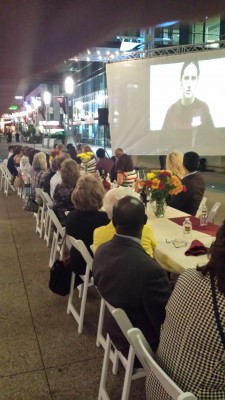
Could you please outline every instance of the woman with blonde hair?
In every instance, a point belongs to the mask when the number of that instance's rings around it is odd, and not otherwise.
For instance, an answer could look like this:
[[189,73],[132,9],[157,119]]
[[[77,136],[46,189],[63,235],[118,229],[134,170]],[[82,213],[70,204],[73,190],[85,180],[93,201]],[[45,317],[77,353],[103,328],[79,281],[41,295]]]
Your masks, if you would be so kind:
[[[96,228],[103,225],[107,225],[109,222],[106,212],[100,210],[103,204],[103,198],[105,192],[101,181],[91,174],[86,174],[80,177],[72,194],[71,198],[75,209],[68,214],[66,221],[66,233],[74,238],[82,240],[91,254],[90,246],[93,242],[93,233]],[[85,267],[86,265],[84,260],[80,254],[76,249],[72,248],[70,252],[72,269],[76,274],[81,275],[85,273]],[[76,280],[76,284],[82,283]]]
[[167,155],[166,160],[166,169],[170,170],[171,172],[175,174],[181,179],[184,177],[185,173],[183,166],[183,153],[179,151],[175,150],[174,150]]
[[70,159],[65,159],[61,165],[61,169],[60,170],[62,182],[56,185],[53,196],[53,210],[57,216],[62,225],[65,226],[66,218],[65,211],[70,211],[74,209],[74,206],[71,199],[71,196],[74,189],[80,176],[80,170],[78,164],[74,160]]
[[34,156],[31,169],[30,170],[31,184],[34,189],[37,188],[42,188],[43,186],[44,179],[47,171],[47,163],[46,154],[43,152],[39,152],[34,155]]

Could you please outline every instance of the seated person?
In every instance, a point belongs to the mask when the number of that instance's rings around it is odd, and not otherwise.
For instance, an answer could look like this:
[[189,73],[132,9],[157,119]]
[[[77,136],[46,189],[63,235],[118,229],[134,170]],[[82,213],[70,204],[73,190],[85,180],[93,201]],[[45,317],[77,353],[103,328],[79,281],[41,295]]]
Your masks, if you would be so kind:
[[171,171],[174,175],[175,174],[182,180],[185,174],[184,168],[183,165],[183,153],[179,151],[175,150],[171,152],[166,156],[166,169]]
[[[111,240],[99,246],[95,254],[93,264],[93,272],[94,282],[103,298],[115,307],[121,307],[127,314],[132,324],[142,330],[153,350],[156,351],[159,341],[160,327],[164,320],[165,316],[165,308],[171,292],[170,284],[166,272],[146,253],[141,245],[142,230],[147,220],[143,203],[138,199],[132,196],[125,196],[114,206],[112,220],[116,230],[115,234]],[[111,315],[106,310],[105,319],[105,327],[117,349],[127,356],[129,347],[127,342]]]
[[[155,359],[158,363],[183,391],[191,392],[200,400],[216,400],[225,399],[225,370],[224,366],[225,354],[225,342],[224,338],[225,326],[225,220],[217,233],[216,238],[210,249],[210,258],[207,264],[194,270],[188,270],[179,277],[172,294],[166,307],[166,317],[161,330],[159,346],[155,355]],[[171,400],[169,396],[165,394],[164,390],[154,376],[150,373],[147,380],[147,400],[158,399]],[[218,309],[218,321],[215,316],[215,309]],[[219,324],[221,328],[220,334]]]
[[134,168],[132,159],[129,155],[125,154],[122,154],[119,158],[117,162],[117,183],[119,186],[128,187],[132,187],[134,183],[137,178],[136,172]]
[[[40,152],[39,150],[39,152],[35,154],[33,159],[32,166],[30,170],[30,174],[31,186],[33,190],[37,188],[43,188],[43,184],[47,170],[47,162],[46,153],[44,152]],[[36,192],[35,195],[35,200],[38,204],[42,205],[42,200],[40,196]]]
[[18,145],[17,145],[13,147],[13,151],[12,155],[8,158],[7,165],[7,167],[14,178],[15,177],[18,175],[18,170],[20,162],[20,158],[21,159],[23,154],[22,153],[22,146]]
[[29,183],[30,179],[30,171],[31,167],[29,162],[29,158],[28,156],[30,149],[31,148],[26,146],[22,148],[22,157],[20,161],[20,172],[22,176],[22,178],[25,184]]
[[[111,221],[108,225],[99,227],[100,228],[95,229],[94,234],[94,243],[93,241],[94,251],[97,251],[98,246],[112,239],[112,238],[116,232],[115,228],[112,222],[112,216],[113,208],[117,203],[120,199],[129,194],[126,188],[120,187],[118,188],[114,188],[107,192],[103,200],[103,205],[104,209],[107,213],[108,217]],[[147,254],[153,257],[153,253],[155,248],[157,244],[150,226],[146,223],[143,228],[142,232],[141,243]],[[138,198],[140,197],[135,193],[132,195]]]
[[93,152],[90,146],[86,144],[83,144],[82,147],[82,153],[78,153],[80,154],[85,153],[89,153],[86,155],[89,155],[89,160],[84,162],[81,157],[82,162],[83,161],[81,164],[81,170],[82,170],[87,173],[90,173],[95,174],[96,172],[96,166],[97,162]]
[[100,173],[101,177],[103,174],[105,178],[107,174],[111,174],[110,173],[114,164],[113,160],[105,156],[105,151],[103,148],[99,148],[96,152],[96,154],[99,160],[97,162],[96,168]]
[[56,157],[57,163],[57,170],[55,174],[52,177],[50,181],[50,196],[53,200],[54,191],[57,184],[61,184],[61,175],[60,171],[61,165],[65,159],[70,159],[70,155],[67,153],[62,153]]
[[48,193],[49,197],[50,195],[50,182],[52,177],[54,176],[58,169],[58,163],[57,158],[54,158],[51,163],[51,165],[46,174],[44,180],[43,184],[43,188],[44,192]]
[[[109,222],[106,212],[100,210],[102,207],[103,202],[104,190],[102,183],[92,174],[84,174],[78,181],[71,197],[75,209],[68,214],[66,220],[66,233],[76,239],[82,240],[91,254],[90,246],[93,244],[93,233],[96,228],[103,225],[107,225]],[[84,274],[86,264],[83,258],[77,250],[72,247],[70,255],[71,255],[71,263],[73,271],[77,274]]]
[[114,164],[111,170],[110,176],[111,182],[113,182],[117,180],[117,162],[119,157],[123,154],[123,150],[121,148],[117,148],[114,153],[115,155],[111,157],[111,158],[114,163]]
[[76,186],[78,180],[80,176],[80,170],[78,164],[74,160],[70,159],[66,159],[61,165],[61,169],[60,170],[61,174],[62,182],[56,186],[53,197],[53,210],[58,218],[62,226],[65,226],[66,218],[65,211],[70,211],[74,209],[74,206],[72,202],[71,197],[72,193]]
[[197,171],[199,166],[200,160],[199,155],[196,153],[191,151],[184,154],[183,160],[183,164],[185,175],[182,180],[182,184],[186,186],[186,191],[180,193],[176,195],[172,195],[170,199],[167,202],[168,205],[179,210],[187,213],[188,214],[195,215],[198,209],[204,195],[205,187],[205,183],[201,173]]

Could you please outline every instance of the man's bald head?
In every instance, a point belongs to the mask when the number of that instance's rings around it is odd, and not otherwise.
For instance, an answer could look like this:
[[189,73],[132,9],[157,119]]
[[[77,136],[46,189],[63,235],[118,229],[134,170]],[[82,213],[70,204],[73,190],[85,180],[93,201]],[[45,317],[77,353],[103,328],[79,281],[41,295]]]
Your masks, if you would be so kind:
[[126,196],[119,200],[118,203],[113,208],[113,214],[112,221],[117,233],[120,234],[132,236],[137,237],[141,237],[142,230],[147,220],[147,217],[145,213],[145,209],[143,203],[138,199],[134,197],[130,196]]

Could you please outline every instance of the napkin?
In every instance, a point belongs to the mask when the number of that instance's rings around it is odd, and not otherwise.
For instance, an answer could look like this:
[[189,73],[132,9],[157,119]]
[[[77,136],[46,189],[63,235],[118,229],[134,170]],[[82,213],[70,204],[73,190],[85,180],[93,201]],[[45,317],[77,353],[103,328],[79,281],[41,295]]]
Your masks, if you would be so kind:
[[186,256],[197,256],[207,254],[208,248],[205,247],[203,243],[198,240],[193,240],[189,248],[185,253]]

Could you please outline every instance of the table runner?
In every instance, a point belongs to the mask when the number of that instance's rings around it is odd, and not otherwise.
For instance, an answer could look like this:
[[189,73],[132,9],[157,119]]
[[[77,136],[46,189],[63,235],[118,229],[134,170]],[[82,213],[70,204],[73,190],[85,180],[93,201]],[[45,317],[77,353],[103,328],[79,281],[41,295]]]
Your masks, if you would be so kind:
[[[192,229],[200,232],[205,233],[212,236],[216,236],[217,230],[218,232],[219,226],[216,224],[214,224],[210,222],[209,221],[207,226],[200,226],[200,222],[199,218],[193,217],[195,216],[191,216],[189,217],[192,224]],[[170,220],[179,225],[182,225],[186,217],[178,217],[174,218],[169,218]]]

